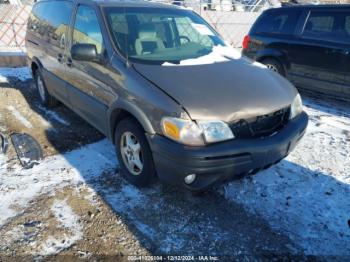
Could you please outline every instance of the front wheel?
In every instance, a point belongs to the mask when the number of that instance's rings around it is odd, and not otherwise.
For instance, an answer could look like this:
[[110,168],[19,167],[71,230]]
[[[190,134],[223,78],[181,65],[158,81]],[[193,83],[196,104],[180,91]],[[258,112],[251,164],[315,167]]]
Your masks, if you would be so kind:
[[147,186],[153,181],[156,176],[152,154],[147,140],[145,136],[144,131],[137,121],[132,118],[126,118],[117,125],[115,133],[115,142],[117,155],[123,177],[132,184],[139,187]]
[[48,107],[53,107],[57,105],[58,103],[58,101],[52,96],[49,93],[44,82],[40,69],[37,69],[34,73],[34,77],[36,88],[38,92],[39,98],[42,104]]

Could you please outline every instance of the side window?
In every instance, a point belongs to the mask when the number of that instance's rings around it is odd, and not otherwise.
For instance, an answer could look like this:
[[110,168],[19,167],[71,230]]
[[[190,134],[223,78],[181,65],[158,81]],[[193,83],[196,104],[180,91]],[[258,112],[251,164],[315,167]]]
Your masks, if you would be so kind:
[[95,11],[91,7],[80,5],[77,11],[73,34],[73,44],[81,43],[94,44],[96,47],[99,54],[102,52],[103,40],[101,31],[97,17]]
[[38,37],[43,36],[44,36],[45,32],[44,27],[44,11],[47,7],[47,3],[45,2],[39,2],[35,4],[30,15],[28,22],[28,28],[32,33]]
[[264,13],[262,17],[258,21],[254,29],[254,33],[264,33],[283,34],[288,35],[294,33],[296,25],[301,14],[301,10],[291,10],[287,11],[272,11]]
[[339,42],[344,42],[348,43],[350,40],[350,16],[349,12],[342,12],[339,11],[335,12],[311,12],[307,21],[304,29],[303,36],[310,38],[328,41]]
[[45,27],[48,35],[48,39],[52,45],[65,49],[66,37],[67,29],[68,29],[72,12],[72,5],[70,2],[62,1],[54,1],[52,2],[47,2],[43,9],[39,11],[43,12],[43,19],[46,24]]
[[332,32],[334,22],[334,18],[331,14],[323,13],[311,12],[311,13],[305,26],[304,33],[305,35],[310,34],[323,34]]
[[344,43],[349,44],[350,40],[350,12],[348,11],[349,12],[344,13],[343,12],[344,16],[343,15],[340,21],[339,19],[339,25],[335,27],[335,33],[336,33],[335,37],[338,37],[340,41]]
[[346,32],[350,35],[350,15],[348,15],[347,17],[346,15],[345,24],[345,28]]

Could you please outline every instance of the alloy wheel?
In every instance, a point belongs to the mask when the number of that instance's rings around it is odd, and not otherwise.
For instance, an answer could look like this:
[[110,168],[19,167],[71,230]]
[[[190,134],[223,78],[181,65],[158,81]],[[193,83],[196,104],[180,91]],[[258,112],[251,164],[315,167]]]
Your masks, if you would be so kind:
[[275,68],[277,67],[271,64],[266,64],[267,68],[270,69],[270,70],[278,73],[279,72],[277,68]]
[[139,175],[142,173],[143,167],[143,159],[142,155],[141,146],[139,142],[135,136],[130,132],[125,132],[122,136],[120,142],[120,150],[123,160],[123,161],[129,172],[133,175]]
[[37,78],[37,86],[40,97],[43,100],[41,101],[45,101],[45,89],[44,84],[42,80],[40,75],[38,75]]

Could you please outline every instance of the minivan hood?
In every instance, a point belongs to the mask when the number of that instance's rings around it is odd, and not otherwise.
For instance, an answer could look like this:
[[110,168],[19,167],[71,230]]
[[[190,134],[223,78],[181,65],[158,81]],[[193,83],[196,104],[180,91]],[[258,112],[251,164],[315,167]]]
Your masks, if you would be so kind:
[[160,88],[184,107],[192,119],[197,120],[207,120],[211,119],[220,120],[227,122],[232,122],[241,119],[245,119],[261,115],[268,114],[291,105],[297,93],[296,89],[286,80],[276,73],[272,72],[260,63],[252,62],[244,57],[239,58],[222,60],[212,63],[181,65],[171,65],[167,63],[162,65],[134,64],[134,68],[147,79]]

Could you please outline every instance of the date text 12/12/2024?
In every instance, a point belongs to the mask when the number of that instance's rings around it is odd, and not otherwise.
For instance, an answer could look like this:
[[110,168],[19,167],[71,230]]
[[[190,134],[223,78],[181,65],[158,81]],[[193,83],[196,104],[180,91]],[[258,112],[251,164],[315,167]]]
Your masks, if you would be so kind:
[[170,256],[172,255],[163,256],[159,255],[161,256],[128,256],[128,261],[218,261],[220,257],[214,256],[203,255],[197,256]]

